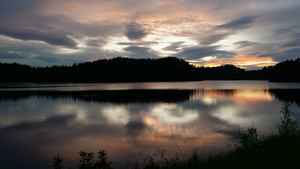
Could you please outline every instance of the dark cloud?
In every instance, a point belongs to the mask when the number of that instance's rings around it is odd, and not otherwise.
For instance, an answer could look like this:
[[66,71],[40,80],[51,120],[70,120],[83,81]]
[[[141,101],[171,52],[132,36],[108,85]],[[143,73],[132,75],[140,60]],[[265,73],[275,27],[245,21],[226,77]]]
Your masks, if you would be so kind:
[[221,33],[223,34],[218,34],[206,36],[202,38],[199,40],[202,45],[210,45],[215,43],[225,38],[231,34],[229,33]]
[[294,33],[295,29],[296,29],[300,27],[299,25],[294,25],[296,26],[293,26],[286,28],[277,29],[273,31],[275,35],[289,35]]
[[273,29],[277,27],[283,28],[282,31],[290,31],[292,27],[296,25],[294,24],[299,24],[300,21],[299,20],[300,15],[299,11],[300,9],[300,5],[298,1],[297,4],[295,4],[288,6],[280,8],[279,8],[276,10],[269,11],[263,15],[261,22],[265,25],[269,25],[273,27]]
[[55,24],[60,25],[61,29],[72,33],[72,36],[76,36],[74,35],[81,36],[86,36],[95,38],[96,37],[101,37],[103,41],[104,40],[106,39],[103,39],[109,36],[113,36],[117,34],[122,32],[122,28],[121,24],[117,23],[107,24],[94,24],[96,23],[90,24],[85,24],[74,21],[67,18],[65,19],[67,20],[58,21],[57,20]]
[[129,56],[137,58],[158,58],[158,56],[154,53],[156,52],[151,51],[151,49],[147,47],[131,46],[124,48],[125,51],[130,53]]
[[278,36],[283,37],[279,35],[281,35],[289,37],[288,43],[287,41],[284,45],[280,46],[283,47],[296,47],[300,46],[300,32],[299,34],[300,29],[300,25],[296,25],[288,27],[285,28],[277,29],[273,31],[275,36]]
[[237,48],[242,48],[246,47],[261,44],[257,42],[243,41],[237,41],[239,42],[236,42],[233,44],[237,46]]
[[38,0],[25,0],[27,1],[21,0],[13,0],[15,1],[7,0],[1,0],[0,4],[0,8],[1,12],[0,18],[5,18],[10,17],[14,15],[18,15],[21,13],[28,13],[33,11],[37,11],[41,6],[43,2]]
[[[15,14],[7,12],[7,19],[0,15],[0,45],[5,49],[6,53],[1,52],[1,62],[13,62],[23,63],[36,66],[67,65],[69,65],[86,60],[90,60],[118,56],[107,51],[103,51],[100,47],[106,43],[108,36],[113,36],[117,32],[121,33],[122,28],[121,25],[108,23],[98,24],[91,24],[81,23],[73,20],[68,16],[57,14],[46,15],[37,11],[37,9],[35,8],[23,13],[22,10],[27,9],[26,4],[22,8],[18,9],[19,14]],[[85,50],[76,51],[74,50],[65,52],[58,49],[59,45],[67,48],[76,49],[77,45],[75,41],[76,39],[88,46]],[[20,41],[16,41],[6,37],[22,40]],[[0,10],[2,6],[2,0],[0,3]],[[37,3],[34,7],[38,7]],[[10,50],[10,54],[6,52]]]
[[179,49],[184,42],[182,41],[178,42],[170,43],[172,44],[168,46],[162,49],[162,50],[169,51],[179,51]]
[[149,48],[143,47],[134,46],[130,46],[123,49],[126,50],[124,51],[135,53],[144,53],[148,52]]
[[28,40],[42,41],[51,45],[55,45],[62,46],[69,48],[76,48],[76,43],[74,39],[78,39],[84,37],[105,37],[112,36],[118,33],[122,33],[122,28],[121,23],[83,23],[75,20],[69,16],[60,13],[56,13],[55,10],[51,14],[43,12],[43,9],[47,9],[47,4],[52,3],[52,2],[47,0],[43,1],[33,0],[24,1],[20,0],[12,1],[4,0],[0,2],[0,9],[1,13],[0,18],[0,34],[17,39],[29,41]]
[[284,61],[289,59],[293,59],[293,60],[298,58],[299,56],[300,58],[300,48],[291,48],[286,50],[285,50],[281,52],[271,53],[267,53],[257,56],[260,57],[271,57],[273,60],[281,62],[282,61]]
[[294,33],[296,34],[292,34],[291,39],[293,40],[291,40],[282,46],[283,47],[296,47],[300,46],[300,33]]
[[12,1],[4,0],[0,2],[0,8],[1,12],[0,19],[0,34],[13,38],[27,41],[30,40],[42,41],[47,43],[53,45],[63,46],[69,48],[76,48],[76,44],[74,40],[70,38],[66,32],[58,30],[54,30],[52,26],[45,24],[47,22],[55,22],[62,17],[54,18],[56,17],[47,17],[41,13],[41,9],[45,2],[44,1],[32,0],[24,1],[20,0]]
[[141,46],[154,44],[158,44],[158,42],[120,42],[116,44],[120,45],[133,46]]
[[[59,51],[55,46],[49,45],[45,43],[41,43],[37,42],[38,41],[28,43],[23,41],[11,41],[13,42],[8,41],[8,45],[5,47],[0,48],[0,62],[16,62],[33,66],[41,66],[64,65],[71,65],[75,63],[82,62],[83,62],[82,55],[88,55],[82,52],[66,53],[64,53]],[[4,41],[0,41],[1,44]],[[10,43],[15,42],[12,44]]]
[[[258,16],[246,16],[232,21],[225,24],[214,27],[215,31],[216,29],[218,31],[216,33],[211,34],[209,31],[208,35],[199,38],[198,41],[203,45],[211,45],[220,41],[224,39],[233,34],[236,34],[238,30],[243,29],[249,28],[253,22],[254,22],[257,17]],[[228,30],[228,31],[220,33],[219,31],[220,29],[224,29]]]
[[132,22],[126,25],[125,35],[126,35],[128,39],[133,40],[139,40],[143,38],[148,35],[148,34],[145,29],[143,29],[141,25],[135,22]]
[[206,47],[190,47],[185,49],[177,54],[176,57],[178,57],[186,59],[199,59],[208,56],[216,56],[219,58],[230,58],[237,54],[234,54],[236,53],[221,50],[217,50],[218,46],[210,46]]
[[227,29],[236,30],[249,28],[251,25],[255,20],[258,16],[247,16],[240,18],[229,22],[225,24],[214,27],[217,29]]
[[107,43],[103,40],[99,39],[97,40],[87,40],[86,44],[89,46],[97,47],[102,46]]
[[24,56],[21,56],[15,52],[10,52],[5,49],[1,48],[0,51],[0,59],[25,59],[28,57]]
[[0,28],[0,34],[17,39],[24,40],[32,40],[43,41],[49,44],[54,45],[62,46],[70,48],[76,48],[76,42],[70,38],[65,35],[61,33],[53,32],[45,32],[35,29],[30,29],[26,28],[20,29],[6,29]]
[[254,55],[258,55],[262,53],[260,52],[254,52],[247,54],[253,56]]

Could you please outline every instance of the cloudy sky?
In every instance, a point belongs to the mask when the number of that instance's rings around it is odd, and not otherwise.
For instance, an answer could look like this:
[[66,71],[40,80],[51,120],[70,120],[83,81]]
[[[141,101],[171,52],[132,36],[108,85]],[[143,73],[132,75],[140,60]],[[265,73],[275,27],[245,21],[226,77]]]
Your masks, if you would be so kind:
[[198,66],[213,66],[225,64],[233,64],[246,69],[256,69],[289,59],[294,59],[300,56],[300,0],[295,0],[0,0],[0,62],[9,63],[14,62],[36,66],[66,65],[105,58],[123,57],[136,58],[158,58],[171,56],[184,59]]

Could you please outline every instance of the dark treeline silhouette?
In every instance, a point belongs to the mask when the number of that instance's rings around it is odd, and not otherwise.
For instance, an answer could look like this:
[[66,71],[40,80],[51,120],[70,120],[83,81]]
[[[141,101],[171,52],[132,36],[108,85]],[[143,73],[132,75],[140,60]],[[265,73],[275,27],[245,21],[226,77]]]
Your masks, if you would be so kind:
[[195,67],[184,60],[175,58],[149,59],[136,59],[122,58],[107,59],[103,59],[95,61],[76,64],[69,66],[36,67],[32,67],[25,65],[15,64],[8,64],[0,63],[0,69],[2,76],[0,82],[47,82],[51,83],[58,82],[136,82],[159,81],[179,81],[198,80],[202,80],[195,70]]
[[288,82],[300,82],[300,76],[297,74],[300,73],[300,59],[284,61],[273,66],[265,67],[263,69],[251,71],[247,71],[233,65],[225,65],[211,68],[209,67],[197,67],[182,59],[172,57],[156,59],[134,59],[117,57],[119,58],[107,59],[103,59],[91,62],[80,63],[69,66],[36,67],[32,67],[27,65],[22,65],[15,63],[11,64],[5,63],[0,63],[0,70],[1,74],[0,83],[24,83],[28,82],[39,83],[75,83],[98,82],[139,82],[162,81],[189,81],[212,80],[264,80]]
[[238,80],[247,79],[246,71],[245,70],[240,68],[233,65],[222,65],[224,66],[210,67],[199,67],[198,70],[197,70],[202,79],[209,80]]
[[260,74],[264,75],[269,81],[278,82],[300,82],[300,58],[295,59],[297,60],[289,60],[282,62],[279,63],[273,66],[265,67],[260,71]]

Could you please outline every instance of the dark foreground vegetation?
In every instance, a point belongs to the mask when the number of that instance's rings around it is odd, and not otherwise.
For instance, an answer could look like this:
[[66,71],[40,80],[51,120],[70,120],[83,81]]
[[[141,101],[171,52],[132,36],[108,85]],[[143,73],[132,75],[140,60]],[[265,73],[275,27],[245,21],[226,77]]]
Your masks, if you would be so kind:
[[212,68],[206,67],[197,67],[184,60],[172,57],[156,59],[134,59],[117,57],[119,58],[107,59],[103,59],[91,62],[80,63],[69,66],[36,67],[32,67],[27,65],[21,65],[17,63],[10,64],[6,63],[0,63],[0,70],[1,74],[0,83],[24,83],[28,82],[39,83],[64,83],[109,82],[135,82],[170,81],[189,81],[212,80],[265,80],[285,82],[300,82],[300,59],[284,61],[273,66],[265,67],[263,69],[251,71],[247,71],[233,65],[224,65]]
[[[290,103],[287,102],[282,105],[281,112],[282,113],[281,122],[277,127],[278,131],[270,136],[259,136],[256,128],[250,127],[246,133],[242,133],[239,138],[231,138],[230,142],[233,147],[232,149],[216,153],[207,153],[205,157],[199,148],[192,150],[189,156],[177,154],[170,158],[165,157],[166,150],[158,150],[156,154],[145,156],[142,163],[137,162],[135,163],[129,163],[132,165],[125,166],[122,168],[133,168],[156,169],[200,169],[202,168],[207,169],[218,168],[251,169],[255,168],[264,169],[269,168],[276,169],[289,168],[287,169],[296,168],[300,168],[299,158],[300,148],[300,135],[299,122],[290,117],[293,113],[290,107]],[[79,152],[80,158],[78,165],[78,169],[111,169],[112,163],[107,158],[107,154],[104,150],[100,150],[97,155],[97,160],[93,161],[94,153],[90,152],[82,151]],[[55,169],[59,169],[64,168],[63,163],[63,158],[59,155],[53,157],[53,165]]]

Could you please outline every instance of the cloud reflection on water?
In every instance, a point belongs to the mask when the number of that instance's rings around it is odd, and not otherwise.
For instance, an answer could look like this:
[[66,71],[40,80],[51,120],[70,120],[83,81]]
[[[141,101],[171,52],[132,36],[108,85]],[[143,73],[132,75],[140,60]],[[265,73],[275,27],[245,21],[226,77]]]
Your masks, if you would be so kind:
[[[229,90],[166,90],[139,91],[133,96],[123,91],[110,93],[106,91],[102,93],[28,93],[27,97],[14,95],[14,99],[1,98],[0,112],[0,138],[0,148],[3,153],[9,153],[6,157],[0,161],[18,158],[22,155],[26,156],[30,151],[31,157],[27,157],[19,164],[26,166],[28,161],[42,158],[43,163],[38,167],[50,165],[48,160],[58,153],[64,156],[69,164],[77,157],[77,152],[81,150],[97,151],[99,149],[105,149],[113,161],[123,159],[129,154],[146,153],[160,149],[174,150],[174,144],[188,149],[198,146],[224,146],[228,137],[238,135],[238,124],[243,130],[251,126],[253,122],[261,133],[268,133],[275,124],[279,121],[281,101],[276,98],[266,90],[253,89],[249,90]],[[294,105],[295,117],[299,117],[299,108]],[[21,152],[17,156],[10,151]],[[141,101],[135,98],[126,98],[138,96]],[[13,165],[6,162],[4,165]],[[120,94],[120,98],[114,98]],[[157,94],[163,94],[162,98]],[[151,97],[147,100],[149,93]],[[172,97],[174,93],[177,97]],[[144,94],[144,96],[137,95]]]

